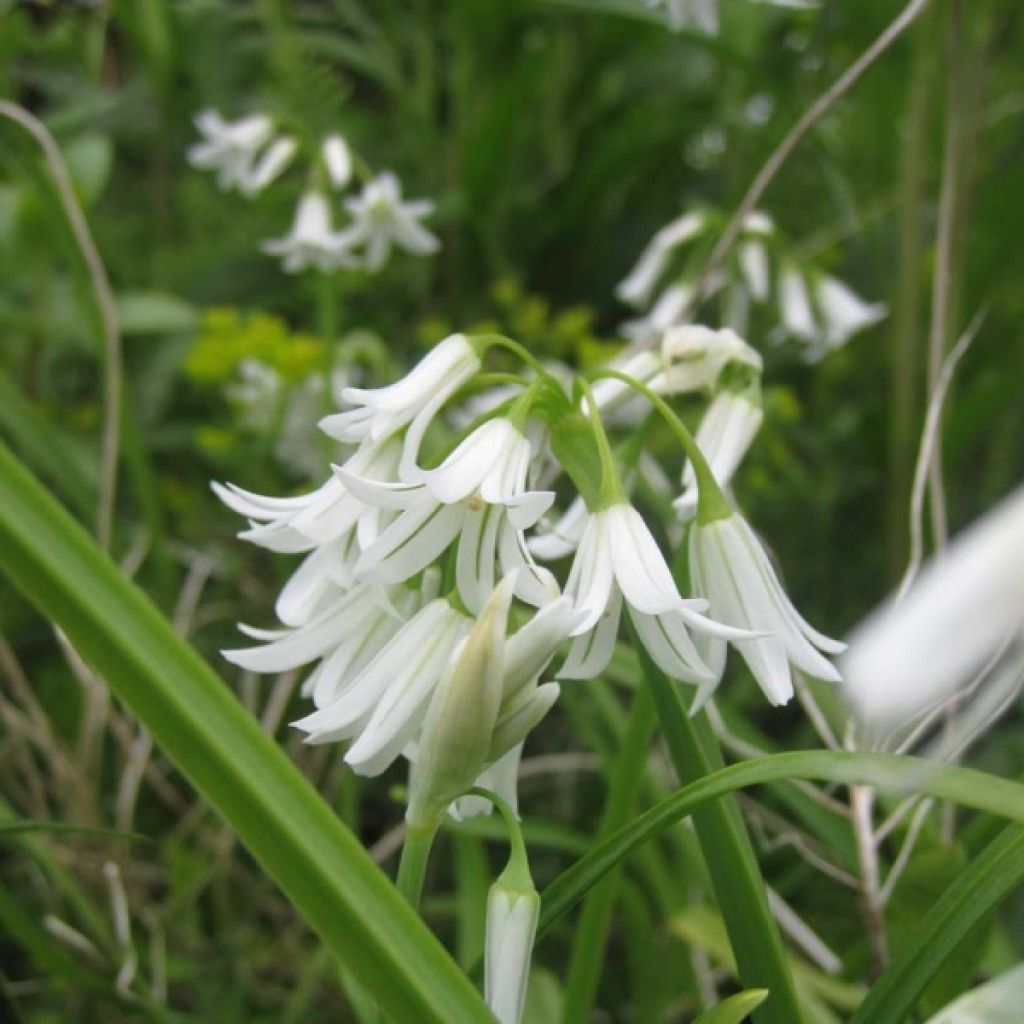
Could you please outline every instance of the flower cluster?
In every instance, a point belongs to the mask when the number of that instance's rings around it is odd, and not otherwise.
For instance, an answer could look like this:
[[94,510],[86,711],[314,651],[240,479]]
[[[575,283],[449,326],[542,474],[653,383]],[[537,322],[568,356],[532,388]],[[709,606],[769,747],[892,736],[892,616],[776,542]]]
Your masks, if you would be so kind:
[[[372,273],[382,269],[395,246],[417,255],[437,252],[440,241],[421,224],[435,209],[432,200],[403,200],[400,180],[389,170],[373,175],[353,153],[344,136],[334,132],[321,141],[311,159],[305,188],[301,194],[290,230],[281,237],[265,241],[261,247],[265,253],[280,258],[283,270],[295,274],[311,268],[326,273],[342,268],[360,268]],[[300,149],[296,137],[276,134],[272,118],[260,113],[230,123],[214,110],[203,111],[195,118],[203,140],[189,148],[188,159],[197,168],[216,172],[218,186],[225,190],[236,189],[249,198],[259,194],[286,171]],[[339,229],[334,229],[331,193],[345,193],[356,179],[363,179],[360,192],[343,199],[350,220]]]
[[630,273],[620,283],[616,292],[621,300],[643,311],[642,316],[624,324],[624,333],[640,346],[655,343],[666,330],[687,322],[699,303],[720,296],[727,321],[741,334],[748,330],[751,305],[773,306],[779,320],[774,340],[792,339],[803,345],[807,361],[815,361],[844,344],[856,333],[879,322],[887,313],[885,304],[865,302],[842,281],[800,261],[787,250],[770,216],[756,211],[745,218],[732,263],[701,286],[701,295],[696,294],[702,243],[721,228],[720,217],[709,212],[690,211],[656,231]]
[[[695,688],[695,708],[711,695],[722,677],[728,644],[737,647],[770,702],[781,705],[793,694],[793,666],[825,680],[839,678],[827,658],[843,646],[812,630],[791,605],[759,541],[724,489],[760,423],[756,384],[761,364],[758,354],[732,331],[692,327],[669,331],[659,352],[642,352],[594,378],[562,381],[507,337],[452,335],[437,345],[405,378],[378,390],[344,389],[345,411],[324,418],[320,428],[349,449],[320,489],[297,497],[262,497],[231,485],[214,487],[225,503],[251,521],[241,537],[268,550],[305,555],[276,602],[283,630],[244,630],[260,644],[225,654],[251,672],[277,672],[311,666],[302,690],[316,709],[296,723],[311,743],[348,742],[345,760],[358,772],[375,775],[403,756],[413,765],[409,821],[430,822],[446,807],[470,814],[487,801],[460,799],[477,779],[514,805],[516,767],[524,739],[558,697],[558,683],[540,681],[565,641],[568,653],[551,679],[588,679],[603,673],[613,654],[624,614],[653,661],[670,677]],[[663,416],[680,445],[680,507],[688,520],[692,595],[684,595],[653,531],[627,495],[638,461],[629,444],[613,450],[608,433],[634,394]],[[527,363],[522,374],[503,373],[501,398],[444,444],[442,422],[456,423],[460,394],[480,387],[484,361],[494,349],[510,350]],[[695,442],[662,398],[684,393],[714,395]],[[556,561],[572,554],[564,585],[536,559]],[[565,479],[565,512],[553,516],[552,506]]]

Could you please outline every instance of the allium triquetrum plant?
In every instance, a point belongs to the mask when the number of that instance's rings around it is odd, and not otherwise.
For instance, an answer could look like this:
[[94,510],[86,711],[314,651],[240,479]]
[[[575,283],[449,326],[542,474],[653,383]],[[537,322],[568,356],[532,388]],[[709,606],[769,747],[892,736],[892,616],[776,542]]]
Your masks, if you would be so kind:
[[[17,11],[0,62],[25,105],[0,99],[15,175],[0,188],[0,316],[16,344],[0,360],[0,567],[43,617],[6,598],[0,610],[0,840],[0,1017],[13,1019],[554,1024],[614,1020],[695,1024],[940,1024],[1011,1021],[1024,993],[1018,915],[994,916],[1024,883],[1024,802],[1015,711],[1024,681],[1024,498],[1005,427],[978,411],[994,394],[1012,409],[1012,359],[999,351],[974,389],[953,375],[1008,293],[999,291],[953,343],[973,275],[995,280],[993,259],[968,267],[971,183],[993,129],[1000,168],[1019,147],[1015,77],[1002,105],[982,105],[984,75],[1015,19],[960,4],[909,0],[868,48],[833,81],[789,129],[779,76],[814,77],[820,45],[849,12],[806,0],[539,0],[503,4],[205,3],[84,10],[87,104],[54,111],[42,98],[85,87],[39,56],[61,51],[64,11]],[[898,432],[918,431],[907,389],[928,384],[909,493],[879,485],[873,451],[882,372],[890,373]],[[879,95],[853,89],[915,24],[905,123],[895,132]],[[908,528],[902,583],[851,630],[889,583],[877,580],[883,506]],[[95,206],[115,149],[100,138],[68,139],[80,124],[160,143],[115,165],[124,187]],[[901,287],[859,272],[852,253],[890,254],[897,202]],[[967,492],[949,529],[943,442]],[[914,363],[924,281],[931,290],[927,359]],[[123,88],[121,57],[144,52],[145,76]],[[934,215],[927,202],[929,148],[940,149]],[[152,195],[159,216],[108,224]],[[941,119],[938,114],[938,51],[950,59]],[[137,241],[159,236],[150,279]],[[844,214],[819,213],[819,178]],[[97,465],[79,435],[98,426]],[[870,25],[883,5],[864,3],[855,15]],[[987,774],[959,763],[983,750]],[[77,331],[98,341],[95,368]],[[898,200],[888,158],[900,149]]]

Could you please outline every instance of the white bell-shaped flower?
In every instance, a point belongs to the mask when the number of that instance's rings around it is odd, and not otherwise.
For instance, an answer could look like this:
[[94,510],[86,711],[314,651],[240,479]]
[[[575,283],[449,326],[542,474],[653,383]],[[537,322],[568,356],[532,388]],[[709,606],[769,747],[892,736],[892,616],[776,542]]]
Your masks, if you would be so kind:
[[[691,526],[689,546],[690,570],[695,592],[708,600],[710,615],[721,622],[748,632],[746,638],[731,638],[769,701],[775,705],[786,704],[793,694],[791,664],[817,678],[837,682],[841,676],[821,652],[838,655],[846,646],[814,630],[799,614],[786,595],[759,540],[741,515],[735,513],[703,524],[699,519]],[[725,662],[725,644],[720,637],[710,636],[699,638],[699,645],[713,671],[720,674]]]
[[282,268],[288,273],[297,273],[312,267],[323,272],[329,272],[341,266],[353,266],[355,262],[348,243],[341,235],[332,231],[330,207],[326,195],[317,191],[309,191],[300,200],[293,225],[289,233],[281,238],[265,241],[261,247],[264,253],[282,258]]
[[665,559],[639,513],[627,503],[619,503],[589,516],[566,586],[566,594],[573,598],[581,619],[573,630],[575,640],[558,678],[592,678],[604,670],[614,650],[624,597],[637,631],[655,663],[672,678],[701,686],[703,690],[717,683],[718,675],[705,663],[690,636],[689,627],[723,637],[748,635],[719,624],[700,614],[707,606],[706,601],[682,599]]
[[324,163],[331,186],[337,190],[344,189],[348,184],[352,175],[352,156],[348,145],[344,137],[337,133],[333,133],[325,138],[322,145],[322,152]]
[[420,442],[430,423],[441,408],[480,368],[480,359],[474,347],[464,334],[453,334],[438,344],[402,379],[388,386],[376,389],[345,388],[342,399],[357,408],[324,418],[319,425],[328,435],[343,442],[358,443],[368,440],[379,441],[408,426],[401,469],[403,479],[413,476]]
[[[727,486],[753,441],[763,421],[763,412],[759,405],[745,395],[730,391],[722,391],[716,395],[707,409],[698,428],[695,439],[710,466],[716,480],[723,488]],[[696,515],[698,494],[696,477],[692,463],[687,459],[683,474],[684,493],[673,503],[683,517],[688,520]]]

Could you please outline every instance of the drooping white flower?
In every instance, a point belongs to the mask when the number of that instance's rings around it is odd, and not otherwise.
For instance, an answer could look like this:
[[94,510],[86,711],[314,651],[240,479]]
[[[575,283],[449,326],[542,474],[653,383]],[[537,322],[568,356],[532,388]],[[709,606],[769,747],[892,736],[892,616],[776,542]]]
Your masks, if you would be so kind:
[[267,641],[259,646],[221,652],[227,660],[247,670],[259,673],[283,672],[318,662],[317,667],[307,679],[303,687],[304,694],[312,697],[318,708],[330,704],[363,670],[402,627],[404,619],[416,606],[419,597],[412,591],[394,588],[389,591],[364,585],[357,585],[334,600],[300,626],[284,630],[266,631],[242,627],[252,638]]
[[601,673],[612,656],[624,598],[640,639],[659,668],[672,678],[701,686],[701,692],[717,683],[717,676],[703,660],[689,634],[689,627],[727,637],[745,635],[700,615],[707,606],[706,601],[682,599],[660,549],[639,513],[625,502],[589,515],[564,592],[573,599],[580,618],[572,633],[576,638],[558,678],[591,678]]
[[[317,490],[304,495],[282,498],[261,496],[232,485],[212,484],[213,490],[232,509],[250,519],[250,528],[239,534],[240,538],[270,550],[286,553],[308,552],[320,546],[336,545],[337,559],[332,555],[330,571],[339,578],[351,582],[349,570],[354,555],[374,540],[381,527],[382,517],[377,507],[369,505],[344,487],[336,476],[332,476]],[[380,442],[372,442],[362,445],[345,464],[345,470],[363,480],[383,480],[392,478],[398,466],[402,445],[396,438],[386,438]],[[318,557],[329,554],[325,549]]]
[[816,324],[805,277],[800,271],[790,265],[782,270],[779,285],[779,308],[782,325],[788,335],[811,343],[816,337],[818,328]]
[[346,200],[345,204],[352,217],[352,222],[344,232],[346,244],[352,247],[365,246],[363,253],[364,267],[372,273],[382,268],[389,257],[392,247],[396,246],[416,254],[428,254],[438,251],[440,241],[422,225],[421,221],[434,211],[434,203],[429,200],[402,201],[400,181],[391,171],[384,171],[365,185],[360,195]]
[[[732,477],[750,446],[763,421],[763,410],[747,396],[731,391],[722,391],[717,394],[707,409],[698,428],[695,439],[710,466],[716,480],[722,487],[727,487]],[[696,478],[692,463],[687,459],[683,475],[684,493],[673,503],[684,519],[690,519],[696,514],[698,493]]]
[[307,734],[306,743],[319,744],[354,739],[344,758],[360,774],[375,775],[385,770],[416,736],[423,720],[423,714],[458,644],[470,631],[472,620],[452,607],[446,599],[439,598],[430,602],[400,628],[358,674],[350,674],[320,706],[318,710],[293,724]]
[[686,322],[686,315],[691,308],[694,295],[695,286],[688,282],[675,282],[667,287],[657,299],[646,315],[627,321],[621,325],[620,329],[623,335],[635,345],[641,347],[652,347],[660,343],[665,332]]
[[643,251],[636,265],[616,289],[616,293],[622,301],[641,307],[647,303],[658,282],[668,267],[672,251],[699,236],[706,228],[706,217],[700,212],[687,212],[658,230]]
[[767,252],[764,243],[760,238],[752,237],[741,242],[738,251],[738,261],[745,282],[751,296],[758,302],[766,302],[770,292],[770,271]]
[[[731,638],[766,696],[773,705],[786,704],[793,694],[791,664],[817,678],[828,681],[839,681],[839,672],[821,653],[839,654],[846,646],[814,630],[798,613],[784,591],[759,540],[741,515],[736,513],[702,524],[699,519],[691,526],[689,544],[690,571],[695,593],[707,599],[709,613],[715,620],[749,632],[746,638]],[[725,662],[725,644],[719,636],[699,637],[699,649],[714,672],[720,674]]]
[[252,115],[232,122],[225,120],[216,110],[206,109],[196,116],[195,123],[202,137],[201,141],[192,145],[187,152],[189,163],[197,169],[216,171],[218,187],[225,191],[235,188],[245,189],[250,182],[258,152],[273,136],[273,124],[270,118],[261,114]]
[[556,524],[549,529],[536,532],[529,540],[528,545],[532,554],[546,561],[553,561],[573,553],[578,546],[588,522],[588,512],[583,498],[577,495]]
[[423,435],[438,411],[480,368],[480,358],[466,335],[453,334],[438,344],[402,379],[388,386],[376,389],[345,388],[342,399],[357,408],[321,420],[321,427],[328,436],[347,443],[381,440],[408,426],[400,471],[405,479],[416,473],[415,462]]
[[348,184],[352,175],[352,158],[347,142],[340,134],[334,133],[325,138],[322,145],[322,152],[324,163],[331,186],[337,190],[344,189]]
[[239,184],[240,191],[248,197],[252,198],[262,191],[281,175],[291,162],[298,148],[298,143],[293,137],[285,136],[276,139],[270,144],[252,167],[250,171]]
[[815,293],[822,320],[820,338],[809,358],[816,358],[845,344],[852,335],[877,323],[887,315],[887,306],[883,303],[867,303],[846,285],[834,277],[824,276],[817,284]]
[[947,552],[931,561],[902,600],[887,602],[852,633],[850,649],[842,661],[847,697],[860,717],[870,723],[888,727],[903,722],[953,696],[1006,645],[1024,636],[1024,486],[1019,488],[954,540]]
[[762,356],[729,327],[717,330],[697,325],[688,325],[671,329],[665,334],[662,346],[662,371],[650,379],[650,387],[657,392],[668,394],[679,394],[702,390],[713,390],[717,385],[719,377],[727,365],[736,364],[747,366],[759,373],[763,367]]
[[300,199],[292,228],[288,234],[280,238],[263,242],[261,248],[266,254],[281,257],[283,270],[288,273],[297,273],[312,267],[324,272],[329,272],[341,266],[354,266],[355,262],[348,245],[340,234],[332,231],[330,207],[327,198],[321,192],[309,191]]
[[471,611],[479,611],[494,588],[497,565],[506,573],[519,568],[517,595],[538,606],[557,594],[557,586],[548,572],[536,566],[526,548],[524,530],[534,524],[550,505],[554,494],[525,489],[532,448],[519,427],[499,415],[472,431],[436,469],[418,472],[419,482],[369,485],[341,471],[340,476],[346,487],[370,502],[400,513],[361,555],[355,573],[375,582],[397,582],[409,578],[439,557],[458,536],[456,580],[462,600]]

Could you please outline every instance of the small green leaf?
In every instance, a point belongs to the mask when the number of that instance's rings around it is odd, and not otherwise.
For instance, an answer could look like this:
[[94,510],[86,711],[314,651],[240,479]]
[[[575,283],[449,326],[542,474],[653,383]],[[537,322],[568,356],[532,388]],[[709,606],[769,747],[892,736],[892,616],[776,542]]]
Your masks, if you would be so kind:
[[138,833],[110,829],[83,827],[60,822],[44,821],[16,818],[0,819],[0,838],[34,832],[47,832],[82,835],[95,837],[133,841],[152,842],[149,838]]
[[768,990],[762,989],[751,989],[732,996],[704,1012],[694,1020],[692,1024],[740,1024],[748,1015],[768,998],[769,994]]

